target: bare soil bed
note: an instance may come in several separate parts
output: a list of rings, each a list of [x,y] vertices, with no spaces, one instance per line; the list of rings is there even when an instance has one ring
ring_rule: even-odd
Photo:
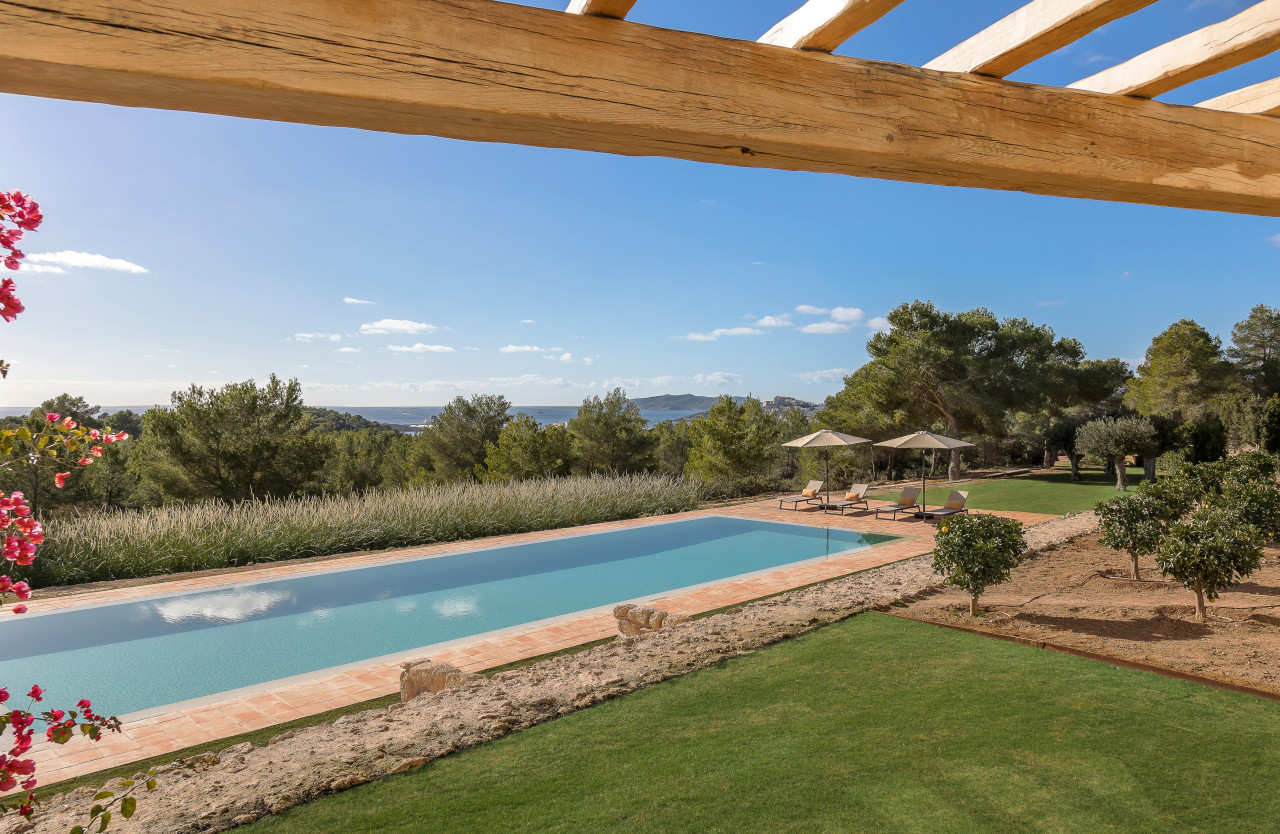
[[[1223,592],[1219,600],[1209,603],[1207,623],[1194,622],[1194,593],[1160,575],[1152,559],[1139,560],[1141,580],[1129,579],[1129,555],[1103,547],[1094,531],[1032,554],[1013,572],[1011,580],[981,597],[982,615],[975,619],[968,616],[968,595],[954,587],[909,603],[900,613],[914,619],[973,628],[1055,644],[1200,675],[1207,678],[1280,693],[1280,548],[1268,548],[1263,565],[1245,583]]]

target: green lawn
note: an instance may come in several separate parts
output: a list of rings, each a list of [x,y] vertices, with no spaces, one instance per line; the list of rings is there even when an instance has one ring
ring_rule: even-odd
[[[396,776],[261,821],[251,834],[345,832],[414,834],[504,831],[559,832],[1005,832],[1236,832],[1271,830],[1280,811],[1280,797],[1273,787],[1280,774],[1280,704],[1179,681],[876,614],[866,614],[724,664],[634,693]]]
[[[960,489],[969,491],[968,506],[976,509],[1016,511],[1055,514],[1063,514],[1091,509],[1100,501],[1116,496],[1114,475],[1109,476],[1097,469],[1081,470],[1083,481],[1071,482],[1069,469],[1064,464],[1051,470],[1037,472],[1031,475],[962,485]],[[944,503],[951,488],[944,482],[933,482],[928,485],[927,498],[930,507]],[[1132,467],[1128,469],[1131,490],[1142,482],[1142,469]],[[871,493],[873,498],[892,498],[900,494],[900,489],[878,490]]]

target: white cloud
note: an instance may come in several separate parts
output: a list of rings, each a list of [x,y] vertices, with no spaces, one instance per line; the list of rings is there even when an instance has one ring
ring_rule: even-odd
[[[863,321],[866,317],[865,313],[859,308],[843,307],[835,307],[830,311],[831,319],[838,322],[853,323],[858,323]]]
[[[462,348],[467,351],[480,351],[480,349],[476,347],[468,346]]]
[[[1264,239],[1268,242],[1275,247],[1280,248],[1280,233],[1268,237]],[[1125,275],[1129,274],[1126,271]]]
[[[842,382],[844,377],[852,373],[853,369],[837,368],[832,369],[803,372],[793,375],[802,381],[809,384],[826,384]]]
[[[354,347],[342,347],[337,349],[337,352],[346,353],[360,353],[362,349]]]
[[[583,364],[589,366],[594,364],[594,359],[591,357],[584,357],[582,360]]]
[[[340,341],[342,337],[340,334],[324,333],[298,333],[290,337],[289,341],[306,342],[321,341],[325,340],[335,342]]]
[[[48,274],[65,274],[66,270],[61,267],[57,266],[24,263],[22,267],[21,272],[25,274],[30,273],[39,274],[43,273]]]
[[[825,315],[830,311],[826,308],[822,308],[811,305],[800,305],[795,308],[795,312],[805,315],[810,315],[814,316]]]
[[[626,390],[634,389],[643,387],[641,380],[637,378],[631,378],[611,377],[601,382],[599,387],[606,390],[610,390],[620,387]]]
[[[523,319],[522,318],[521,323],[527,324],[531,324],[536,323],[536,321],[532,319]]]
[[[521,345],[509,344],[500,348],[499,351],[504,354],[521,353],[541,353],[558,352],[563,349],[559,347],[551,347],[545,348],[534,345]]]
[[[433,325],[409,320],[384,319],[363,324],[360,328],[361,335],[416,334],[422,332],[432,333],[440,328]]]
[[[832,321],[823,321],[814,323],[800,327],[798,331],[808,334],[836,334],[849,332],[853,327],[849,324]]]
[[[676,376],[661,376],[652,378],[649,382],[650,387],[664,387],[678,382],[678,378]]]
[[[559,355],[551,354],[546,354],[543,358],[562,362],[563,363],[572,363],[573,359],[572,353],[566,352]]]
[[[98,254],[70,251],[61,251],[53,253],[27,255],[27,260],[32,263],[62,267],[78,267],[113,270],[139,274],[147,274],[148,270],[140,265],[124,260]]]
[[[740,326],[732,328],[719,328],[708,333],[688,333],[683,338],[687,340],[700,341],[715,341],[724,336],[738,336],[761,335],[763,331],[750,327]]]
[[[753,324],[757,327],[788,327],[793,325],[786,315],[778,316],[770,316],[763,316]]]
[[[356,305],[370,305],[376,303],[372,301],[349,297],[345,297],[342,299],[345,304]]]
[[[699,374],[695,375],[695,383],[702,385],[709,385],[717,387],[724,387],[730,385],[742,385],[742,377],[736,374],[725,372],[714,372],[707,374]]]
[[[488,380],[488,387],[528,387],[551,388],[565,388],[576,387],[574,383],[559,377],[553,378],[544,377],[538,374],[525,374],[517,377],[493,377]]]
[[[889,332],[891,329],[891,325],[888,319],[884,317],[874,317],[866,323],[868,328],[873,332]]]
[[[454,347],[439,345],[431,345],[420,343],[406,346],[398,345],[390,345],[385,348],[391,352],[403,353],[451,353],[455,351]]]

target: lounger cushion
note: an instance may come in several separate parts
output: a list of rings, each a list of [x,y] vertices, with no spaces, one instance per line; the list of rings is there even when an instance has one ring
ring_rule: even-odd
[[[811,498],[816,497],[816,489],[806,489],[802,491],[802,496],[806,498]]]
[[[857,492],[848,492],[845,496],[845,501],[857,502],[862,500],[862,494]]]
[[[964,499],[953,499],[947,501],[945,505],[946,509],[957,510],[963,509],[965,503]]]

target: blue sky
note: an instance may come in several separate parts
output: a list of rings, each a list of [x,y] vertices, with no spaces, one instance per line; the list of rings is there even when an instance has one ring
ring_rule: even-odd
[[[322,405],[434,405],[460,394],[499,393],[518,404],[570,404],[620,384],[634,396],[688,392],[824,397],[840,388],[840,375],[866,361],[864,343],[883,315],[901,302],[923,297],[950,311],[983,305],[1000,315],[1026,317],[1082,340],[1093,357],[1140,358],[1154,335],[1177,318],[1192,317],[1223,338],[1255,303],[1280,304],[1280,221],[1275,219],[490,144],[0,96],[7,132],[0,187],[23,189],[41,202],[47,221],[23,246],[41,271],[16,274],[27,313],[0,328],[0,355],[14,365],[0,389],[0,406],[26,406],[65,391],[107,405],[163,403],[174,389],[276,375],[301,379],[308,403]],[[1247,7],[1245,0],[1162,0],[1015,74],[1014,81],[1067,84]],[[840,49],[839,53],[920,65],[1022,4],[1020,0],[910,0]],[[633,21],[753,40],[798,5],[800,0],[638,0]],[[1160,97],[1190,104],[1280,74],[1280,56],[1275,55]]]

